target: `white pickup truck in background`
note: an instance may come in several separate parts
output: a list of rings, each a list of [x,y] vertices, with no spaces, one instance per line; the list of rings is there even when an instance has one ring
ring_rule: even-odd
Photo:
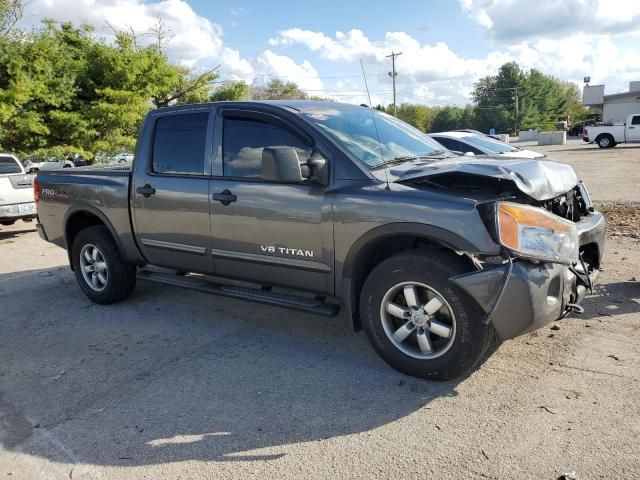
[[[629,115],[625,123],[621,125],[601,126],[590,126],[583,129],[583,141],[590,143],[597,143],[600,148],[610,148],[619,143],[640,143],[640,113]]]
[[[14,155],[4,153],[0,153],[0,225],[10,225],[19,219],[26,221],[30,221],[34,219],[36,215],[36,208],[34,200],[33,183],[33,175],[26,174],[24,167]]]

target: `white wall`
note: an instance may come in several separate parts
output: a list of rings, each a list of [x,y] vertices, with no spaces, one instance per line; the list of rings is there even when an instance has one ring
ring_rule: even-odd
[[[538,132],[538,145],[562,145],[566,144],[566,131],[555,131],[551,132]]]
[[[537,140],[538,138],[538,131],[536,130],[521,130],[519,133],[518,137],[520,141],[526,141]]]
[[[618,102],[614,103],[610,102],[605,102],[603,109],[603,113],[602,118],[604,122],[622,123],[627,120],[628,115],[640,113],[640,102],[633,100],[625,99],[627,102]]]

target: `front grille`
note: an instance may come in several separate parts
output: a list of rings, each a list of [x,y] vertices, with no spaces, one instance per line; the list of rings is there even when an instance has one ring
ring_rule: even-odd
[[[591,207],[588,197],[579,184],[568,192],[548,201],[543,202],[541,206],[550,212],[563,218],[574,222],[578,222],[582,218],[588,214]]]

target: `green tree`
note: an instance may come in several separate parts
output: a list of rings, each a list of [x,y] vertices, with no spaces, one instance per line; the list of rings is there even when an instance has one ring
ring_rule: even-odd
[[[145,114],[152,108],[178,103],[206,101],[209,97],[212,83],[217,76],[214,70],[198,71],[170,63],[157,44],[144,47],[139,46],[133,33],[117,31],[112,44],[94,35],[92,26],[77,27],[69,23],[57,23],[48,19],[38,30],[5,37],[0,43],[0,143],[5,149],[24,155],[35,153],[57,155],[61,152],[81,152],[90,159],[96,152],[114,152],[133,149],[140,124]]]
[[[250,86],[243,81],[232,81],[223,84],[214,90],[210,97],[210,101],[229,101],[234,100],[239,101],[248,99],[250,94]]]
[[[474,107],[470,106],[463,107],[449,106],[443,107],[434,107],[434,117],[431,123],[429,131],[432,132],[440,132],[461,129],[472,129],[476,127],[476,113]]]
[[[544,74],[535,69],[525,71],[515,62],[510,62],[501,66],[497,74],[479,79],[474,85],[472,96],[477,107],[476,125],[479,130],[487,131],[490,127],[502,132],[511,132],[521,128],[554,129],[557,121],[569,115],[585,116],[585,108],[580,106],[578,90],[575,85]]]
[[[436,113],[434,109],[425,105],[415,104],[403,103],[397,107],[397,118],[398,118],[408,123],[422,131],[429,131]]]
[[[303,90],[294,82],[284,82],[278,78],[270,80],[265,86],[254,86],[251,97],[256,100],[267,100],[290,99],[307,99],[308,97],[307,93]]]

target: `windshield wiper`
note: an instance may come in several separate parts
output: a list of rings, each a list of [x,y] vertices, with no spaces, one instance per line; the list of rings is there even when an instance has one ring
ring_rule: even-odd
[[[381,163],[374,166],[373,169],[384,167],[389,165],[403,163],[409,161],[417,160],[422,158],[426,158],[442,156],[446,155],[447,152],[440,150],[433,150],[433,151],[416,155],[404,155],[395,157],[391,159],[385,160]]]

